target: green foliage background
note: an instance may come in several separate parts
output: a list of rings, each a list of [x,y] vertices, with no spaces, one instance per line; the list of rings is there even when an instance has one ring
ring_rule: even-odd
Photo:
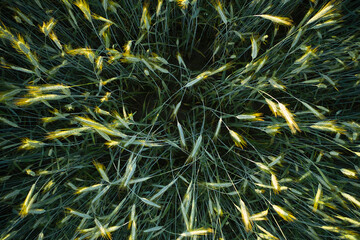
[[[0,6],[0,210],[0,239],[186,239],[360,239],[360,183],[358,177],[360,173],[360,112],[360,74],[359,61],[360,1],[281,0],[183,1],[145,1],[135,0],[109,1],[38,1],[1,1]]]

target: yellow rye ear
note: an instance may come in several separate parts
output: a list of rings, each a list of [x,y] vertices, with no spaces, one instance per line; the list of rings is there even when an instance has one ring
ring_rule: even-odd
[[[286,17],[282,17],[269,15],[265,14],[260,14],[262,15],[255,15],[253,16],[258,16],[271,21],[275,23],[276,24],[288,26],[292,26],[293,24],[292,20],[290,18]]]
[[[242,150],[247,144],[247,143],[243,137],[236,132],[232,130],[229,129],[229,131],[230,135],[234,142],[236,146],[241,148]]]

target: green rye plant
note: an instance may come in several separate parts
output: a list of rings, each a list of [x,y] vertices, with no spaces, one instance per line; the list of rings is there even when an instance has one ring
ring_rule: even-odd
[[[148,0],[42,0],[0,0],[0,239],[130,239],[272,239],[360,239],[360,144],[359,140],[360,128],[360,3],[352,0]]]

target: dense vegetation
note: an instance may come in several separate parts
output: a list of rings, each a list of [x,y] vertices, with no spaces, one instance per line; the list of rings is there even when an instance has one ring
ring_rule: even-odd
[[[360,162],[360,88],[360,1],[282,0],[150,0],[93,1],[79,0],[16,0],[10,1],[0,0],[0,239],[228,239],[360,239]]]

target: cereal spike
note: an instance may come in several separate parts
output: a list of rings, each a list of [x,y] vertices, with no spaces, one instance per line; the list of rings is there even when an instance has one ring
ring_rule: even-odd
[[[19,149],[24,150],[29,150],[39,148],[43,146],[44,145],[46,145],[43,142],[35,140],[32,140],[28,138],[23,138],[22,141],[23,144],[19,147]]]
[[[245,228],[246,231],[248,232],[252,230],[252,223],[250,219],[250,215],[244,202],[240,199],[240,209],[239,207],[235,205],[238,210],[240,211]]]
[[[202,140],[202,136],[200,135],[196,141],[192,150],[187,160],[186,159],[186,163],[188,163],[194,159],[194,158],[198,153],[201,146]]]
[[[261,113],[255,113],[251,114],[245,114],[237,115],[236,118],[240,120],[255,121],[264,121],[261,116],[264,114]]]
[[[233,130],[229,130],[229,132],[236,146],[241,148],[242,150],[247,144],[243,137],[234,131]]]
[[[195,229],[191,230],[181,233],[179,238],[176,238],[180,240],[181,239],[184,237],[190,237],[194,236],[207,235],[208,233],[212,233],[214,232],[213,229],[209,228],[208,229],[202,228],[198,228],[200,229]]]
[[[145,3],[143,7],[143,11],[141,20],[142,28],[144,28],[148,31],[150,30],[151,18],[148,8],[149,3]]]
[[[54,18],[51,18],[48,23],[44,22],[43,21],[43,25],[39,27],[41,31],[42,32],[46,35],[44,36],[48,36],[49,34],[55,26],[57,22]]]
[[[105,171],[105,169],[104,165],[95,161],[93,163],[96,168],[101,176],[106,182],[110,182],[108,177]]]
[[[222,123],[222,119],[220,116],[220,118],[217,125],[213,138],[214,141],[216,141],[220,132]]]
[[[272,101],[266,98],[265,99],[265,100],[269,107],[271,111],[272,111],[275,116],[275,117],[279,114],[280,114],[278,110],[278,108],[275,102]]]
[[[156,10],[156,16],[158,17],[160,14],[161,8],[163,4],[163,0],[158,0],[158,4]]]
[[[250,220],[254,221],[258,221],[267,220],[266,215],[267,217],[268,212],[268,208],[267,210],[260,212],[251,216],[250,219]]]
[[[92,21],[91,16],[91,14],[89,6],[87,2],[85,1],[87,0],[79,0],[74,3],[83,13],[86,19],[91,22]]]
[[[185,148],[186,148],[186,143],[183,129],[180,123],[178,122],[177,121],[177,125],[180,137],[180,142],[182,147]]]
[[[224,12],[223,9],[223,7],[220,0],[217,0],[216,3],[215,8],[219,14],[222,21],[226,24],[228,23],[226,22],[228,22]]]
[[[349,201],[355,205],[359,208],[360,208],[360,201],[359,201],[354,197],[349,194],[341,192],[341,194],[345,199]]]
[[[110,232],[101,224],[99,220],[95,218],[94,221],[96,225],[100,231],[101,235],[103,238],[111,240],[112,238]]]
[[[260,14],[262,15],[255,15],[253,16],[258,16],[271,21],[275,23],[276,24],[288,26],[292,26],[293,24],[292,20],[291,19],[286,17],[275,16],[264,14]]]
[[[279,193],[280,192],[280,188],[281,189],[276,176],[273,174],[271,174],[271,184],[273,188],[275,194]]]
[[[352,169],[348,169],[342,168],[339,170],[346,176],[350,178],[357,179],[358,179],[357,174],[358,173],[354,170]]]
[[[300,131],[299,127],[298,126],[293,117],[293,114],[288,110],[284,104],[280,103],[278,104],[279,106],[280,112],[283,117],[286,121],[288,125],[291,130],[291,131],[294,135],[296,132],[296,131]]]
[[[31,201],[33,193],[35,189],[35,185],[37,184],[33,184],[30,190],[29,191],[27,196],[23,204],[22,205],[21,209],[19,214],[20,214],[21,217],[25,217],[28,214],[33,201]]]
[[[334,0],[333,0],[329,2],[323,7],[309,20],[308,21],[305,25],[311,24],[312,23],[323,17],[328,14],[335,10],[333,9],[334,5]]]
[[[285,220],[290,222],[296,220],[296,217],[291,214],[290,212],[286,211],[282,208],[281,207],[276,205],[272,205],[274,209],[278,214],[281,217]]]
[[[251,52],[252,59],[255,59],[257,57],[259,50],[259,43],[257,39],[253,36],[252,36],[250,40],[251,40],[252,54]]]
[[[183,9],[186,9],[188,7],[189,1],[190,0],[177,0],[177,3],[179,6],[180,7]]]
[[[317,193],[314,200],[313,212],[316,212],[318,207],[319,201],[322,195],[322,186],[319,182]]]

